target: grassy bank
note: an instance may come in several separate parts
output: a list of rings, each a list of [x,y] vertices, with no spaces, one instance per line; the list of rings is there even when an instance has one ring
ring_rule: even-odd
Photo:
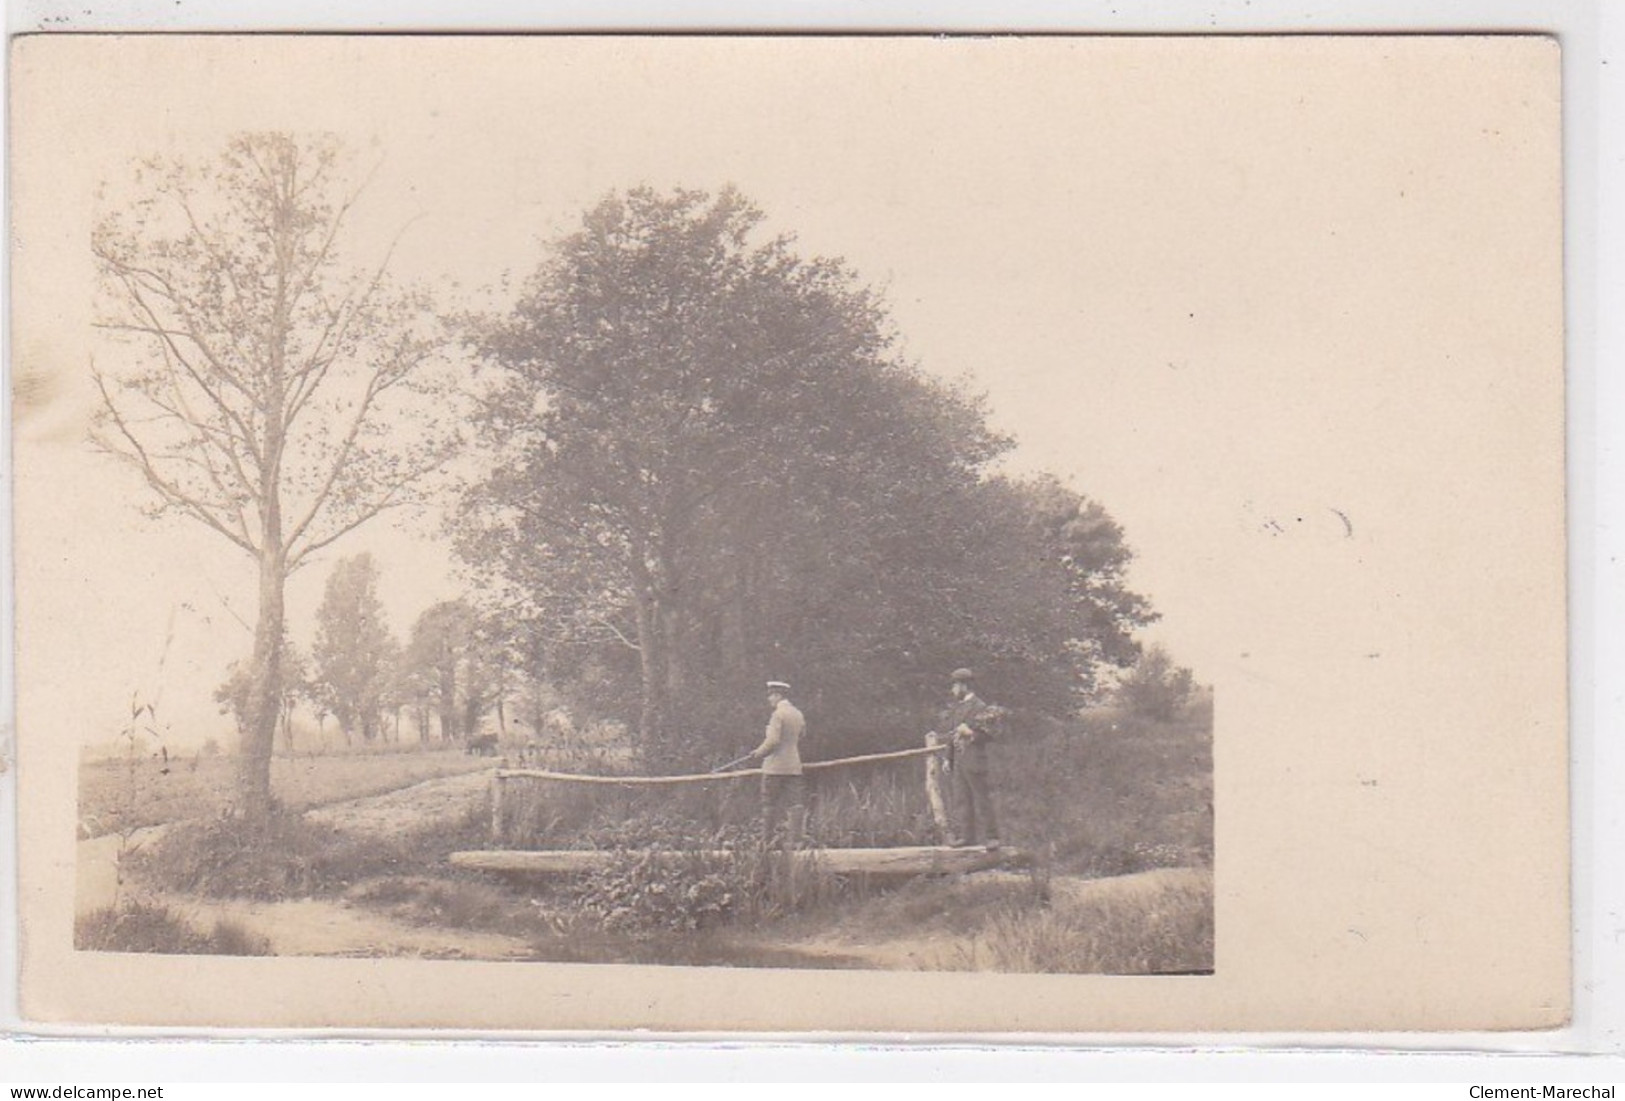
[[[451,851],[489,847],[489,807],[469,806],[459,817],[434,819],[425,800],[421,828],[356,833],[293,813],[250,827],[229,815],[187,822],[131,857],[131,875],[165,897],[312,900],[420,927],[519,938],[537,960],[658,964],[1106,973],[1171,973],[1209,970],[1213,960],[1211,754],[1206,716],[1159,724],[1103,711],[1075,724],[1040,726],[997,746],[994,779],[1004,841],[1036,854],[1034,869],[883,883],[815,870],[786,880],[784,866],[762,855],[757,840],[757,785],[752,779],[680,788],[628,789],[540,781],[511,804],[508,826],[520,846],[604,849],[614,853],[606,870],[591,877],[501,880],[448,868]],[[824,772],[813,786],[811,829],[815,847],[908,845],[934,840],[919,760]],[[129,950],[209,952],[249,944],[198,925],[193,940],[151,915],[101,915],[81,932],[82,944],[179,945]],[[368,784],[401,786],[391,768],[411,755],[344,759],[379,771]],[[455,758],[437,763],[457,772],[471,763]],[[676,860],[650,858],[654,851],[687,855]]]

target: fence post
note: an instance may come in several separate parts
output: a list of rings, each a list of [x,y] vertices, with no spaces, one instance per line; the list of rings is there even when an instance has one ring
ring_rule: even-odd
[[[491,836],[494,845],[500,846],[504,839],[503,803],[504,776],[498,771],[493,773],[492,785]]]

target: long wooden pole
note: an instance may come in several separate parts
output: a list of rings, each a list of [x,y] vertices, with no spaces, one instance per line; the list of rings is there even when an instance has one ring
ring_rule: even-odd
[[[756,768],[719,773],[693,774],[665,776],[607,776],[563,773],[537,769],[503,769],[496,772],[497,779],[531,778],[570,782],[617,785],[659,785],[712,782],[760,775],[762,770]],[[842,766],[908,758],[945,752],[946,746],[926,747],[866,755],[804,764],[803,771],[812,771]]]

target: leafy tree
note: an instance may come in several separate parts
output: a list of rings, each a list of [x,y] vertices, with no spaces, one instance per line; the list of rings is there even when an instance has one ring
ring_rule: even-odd
[[[636,661],[639,728],[647,748],[659,749],[681,720],[671,708],[707,672],[741,683],[754,679],[763,660],[788,660],[778,630],[755,632],[756,600],[787,566],[780,556],[815,519],[795,513],[855,497],[849,482],[916,480],[916,499],[945,483],[966,484],[1005,443],[987,431],[973,403],[888,357],[889,339],[877,301],[838,262],[800,260],[785,239],[751,244],[762,214],[735,192],[658,194],[640,190],[609,198],[589,212],[581,230],[558,241],[513,315],[482,333],[482,349],[505,373],[480,418],[487,440],[502,448],[503,462],[468,502],[462,547],[469,562],[507,581],[520,612],[558,625],[557,645],[622,651]],[[901,475],[881,474],[897,450],[926,448],[935,455],[928,472],[913,461]],[[702,659],[721,647],[721,662]]]
[[[377,592],[379,572],[370,553],[341,559],[330,574],[317,616],[318,627],[313,652],[315,667],[312,690],[322,706],[334,715],[347,739],[358,728],[365,742],[373,741],[379,733],[379,724],[399,656],[399,646],[389,630]]]
[[[1134,713],[1160,721],[1167,721],[1178,717],[1191,702],[1195,686],[1191,669],[1176,665],[1166,649],[1159,645],[1153,645],[1145,650],[1139,661],[1119,685],[1118,693],[1121,703]]]
[[[441,739],[450,741],[474,735],[483,716],[496,708],[505,725],[502,709],[507,674],[500,651],[466,599],[441,602],[425,610],[415,622],[403,663],[403,682],[412,704],[425,716],[432,705],[439,717]],[[420,733],[426,732],[427,721],[420,721]]]
[[[619,687],[601,698],[638,726],[645,752],[670,760],[711,755],[711,740],[735,742],[759,720],[761,679],[791,676],[821,735],[872,742],[915,723],[918,711],[940,695],[943,671],[985,657],[1061,670],[1062,692],[1080,663],[1133,645],[1116,635],[1149,610],[1120,587],[1127,554],[1110,519],[1049,483],[1018,484],[988,477],[988,467],[1012,442],[990,429],[981,399],[929,378],[897,355],[882,303],[838,260],[800,258],[787,237],[756,243],[762,213],[736,193],[636,191],[607,198],[587,213],[579,230],[557,239],[511,315],[487,322],[476,336],[497,380],[476,421],[496,459],[491,473],[465,497],[457,525],[459,551],[503,622],[535,633],[557,679]]]
[[[141,473],[154,496],[154,512],[178,512],[252,556],[259,573],[259,605],[238,782],[240,806],[252,818],[272,808],[268,764],[283,693],[284,590],[289,575],[321,550],[382,511],[410,500],[423,475],[439,467],[449,436],[444,401],[422,401],[442,338],[427,300],[391,289],[383,262],[365,269],[344,262],[340,243],[358,191],[348,188],[336,142],[273,133],[239,135],[213,163],[149,162],[136,175],[140,197],[99,223],[91,243],[107,289],[106,329],[123,337],[131,362],[124,372],[94,375],[102,399],[95,440]]]
[[[293,753],[294,748],[292,714],[299,701],[311,692],[309,664],[304,654],[285,637],[280,660],[283,677],[283,691],[279,717],[285,752]],[[223,714],[231,714],[235,720],[240,739],[251,722],[253,678],[251,662],[235,661],[228,666],[226,679],[217,687],[214,696]]]
[[[984,651],[975,659],[1027,703],[1056,712],[1069,711],[1096,689],[1100,665],[1129,668],[1141,655],[1133,632],[1158,619],[1147,600],[1127,587],[1125,574],[1132,557],[1121,528],[1100,504],[1072,491],[1051,475],[1022,480],[990,479],[979,494],[995,514],[983,539],[994,559],[977,568],[988,589],[979,609]]]

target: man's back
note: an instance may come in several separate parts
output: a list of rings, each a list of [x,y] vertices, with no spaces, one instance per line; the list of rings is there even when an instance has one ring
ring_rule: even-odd
[[[781,699],[775,707],[767,727],[765,745],[771,748],[762,761],[763,772],[770,775],[801,775],[802,765],[799,753],[799,741],[805,729],[804,716],[788,699]]]

